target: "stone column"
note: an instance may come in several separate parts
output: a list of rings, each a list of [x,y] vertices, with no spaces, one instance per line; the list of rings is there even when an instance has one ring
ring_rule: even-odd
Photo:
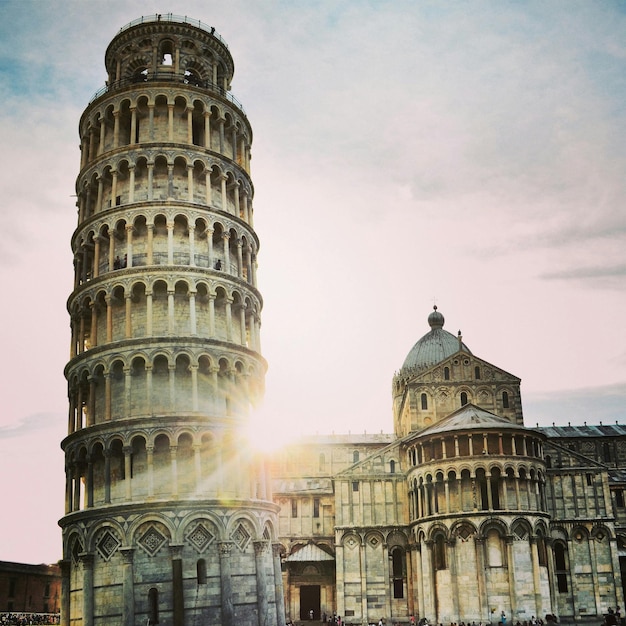
[[[118,172],[114,168],[111,172],[112,179],[111,188],[111,199],[110,201],[111,207],[118,205],[116,200],[117,196],[117,192]]]
[[[174,139],[174,118],[173,114],[174,110],[174,104],[168,103],[168,141],[172,142]]]
[[[133,557],[134,549],[130,547],[121,547],[120,552],[123,558],[122,571],[122,626],[135,626],[134,586],[133,561]]]
[[[103,118],[101,118],[100,123],[100,139],[97,154],[98,156],[103,154],[105,148],[106,128],[106,120]]]
[[[193,107],[188,106],[186,110],[187,116],[187,141],[189,144],[193,144],[193,116],[192,118],[193,111]]]
[[[72,510],[73,506],[72,501],[72,469],[70,465],[66,464],[65,467],[65,514],[69,514]]]
[[[194,169],[193,165],[188,164],[187,167],[188,194],[188,201],[193,203],[194,199],[194,188],[193,173]],[[190,227],[190,233],[192,230]]]
[[[264,556],[267,550],[268,542],[264,540],[254,542],[256,582],[258,619],[259,626],[269,626],[268,617],[268,603],[266,583],[265,561]]]
[[[174,334],[175,322],[175,302],[174,298],[175,294],[174,290],[168,289],[167,293],[168,297],[168,335],[172,336]]]
[[[215,337],[215,304],[216,296],[213,292],[208,294],[209,302],[208,300],[209,310],[209,337]]]
[[[511,535],[507,535],[505,539],[506,543],[508,574],[509,594],[511,609],[511,620],[513,624],[514,617],[517,613],[518,608],[517,598],[516,575],[514,555],[514,537]],[[534,614],[539,616],[539,611]]]
[[[154,464],[153,462],[154,446],[150,445],[146,445],[147,461],[148,488],[148,497],[152,497],[154,494]]]
[[[126,225],[126,237],[127,241],[126,248],[126,267],[133,267],[133,227],[132,223]]]
[[[97,193],[96,208],[96,212],[102,212],[103,190],[103,180],[101,175],[98,175],[97,178],[98,186]]]
[[[68,559],[64,559],[59,562],[61,573],[61,593],[60,604],[61,619],[60,626],[70,626],[70,581],[71,561]]]
[[[151,289],[147,289],[146,292],[146,336],[151,337],[153,333],[153,293]]]
[[[150,222],[147,226],[147,265],[153,265],[153,248],[154,228],[154,224]]]
[[[456,557],[455,542],[455,538],[452,537],[446,542],[447,550],[448,565],[450,570],[452,605],[452,609],[453,619],[456,621],[460,621],[461,617],[459,614],[459,602],[458,598],[459,594]]]
[[[148,189],[147,190],[147,199],[152,202],[154,192],[153,188],[154,170],[154,162],[147,162],[147,176],[148,180],[147,185]]]
[[[211,115],[210,111],[205,110],[203,113],[204,117],[204,147],[211,149],[211,134],[210,115]]]
[[[359,548],[360,564],[361,602],[361,617],[363,623],[367,618],[367,563],[365,545],[362,537]],[[363,499],[361,495],[361,500]],[[345,608],[344,613],[345,615]]]
[[[224,264],[223,271],[230,275],[230,262],[229,243],[230,237],[229,233],[223,233],[222,236],[223,242]]]
[[[167,230],[167,235],[168,261],[168,265],[173,265],[173,261],[174,243],[173,239],[174,223],[169,221],[166,226]]]
[[[149,136],[151,141],[155,140],[154,139],[154,111],[155,105],[151,102],[149,105],[148,103],[149,119]]]
[[[172,485],[171,492],[174,497],[178,495],[178,481],[177,458],[177,445],[170,445],[170,457],[171,475],[171,479]]]
[[[191,376],[192,384],[192,411],[199,411],[198,392],[198,364],[191,364],[190,367]]]
[[[272,545],[273,559],[274,587],[274,594],[276,610],[276,626],[283,626],[286,622],[285,608],[283,586],[281,564],[281,546],[278,542]]]
[[[170,545],[172,564],[173,596],[173,601],[172,605],[173,611],[173,626],[184,626],[185,622],[184,617],[184,595],[182,563],[182,555],[183,545]]]
[[[145,405],[147,408],[149,415],[152,415],[153,408],[152,405],[153,371],[153,367],[151,363],[145,363],[146,379],[146,394]]]
[[[197,326],[196,303],[196,298],[195,300],[196,292],[191,290],[189,293],[189,301],[190,323],[190,331],[191,335],[196,336],[197,334]]]
[[[227,190],[226,181],[227,180],[226,176],[222,174],[220,177],[221,187],[221,202],[222,206],[221,207],[223,211],[228,212]]]
[[[73,496],[72,501],[73,507],[73,511],[81,511],[81,492],[80,488],[81,482],[80,478],[81,476],[80,471],[80,467],[78,463],[74,463],[72,467],[73,471]]]
[[[232,307],[233,299],[229,297],[225,297],[226,326],[227,324],[227,337],[228,341],[234,341],[233,335],[232,314]]]
[[[114,126],[113,145],[113,149],[119,148],[119,117],[120,113],[119,109],[113,111],[114,121]]]
[[[221,599],[221,618],[220,622],[221,626],[235,626],[234,621],[234,611],[232,595],[231,570],[230,555],[233,544],[227,541],[223,541],[218,543],[220,562],[220,577]]]
[[[115,239],[114,234],[109,231],[109,235],[108,268],[109,273],[114,270],[115,254]]]
[[[105,299],[107,309],[106,312],[106,322],[107,320],[106,329],[106,337],[107,343],[112,342],[113,332],[112,306],[111,301],[111,296],[106,294]]]
[[[537,537],[530,537],[531,561],[532,565],[533,585],[535,604],[535,615],[537,616],[541,615],[543,611],[542,602],[539,562],[537,544]]]
[[[132,293],[125,293],[125,338],[128,339],[132,338],[132,299],[131,301]]]
[[[111,477],[110,464],[111,454],[110,450],[104,450],[104,500],[105,504],[111,504]]]
[[[243,262],[242,245],[242,241],[239,237],[236,242],[237,250],[237,275],[239,278],[243,278]]]
[[[485,575],[484,541],[485,540],[481,537],[474,536],[474,540],[476,555],[477,579],[477,583],[479,599],[479,613],[481,617],[485,617],[489,621],[491,617]]]
[[[98,311],[99,313],[98,304],[94,301],[89,302],[89,307],[91,311],[90,316],[91,320],[90,324],[90,328],[89,343],[91,348],[97,347]]]
[[[126,500],[130,502],[132,499],[131,467],[131,462],[132,446],[123,446],[124,461],[125,481],[125,492]]]
[[[83,602],[82,621],[83,626],[93,626],[94,622],[94,574],[93,569],[94,561],[94,557],[93,553],[82,552],[79,555],[83,570],[83,583],[82,598]]]
[[[94,505],[94,500],[93,477],[93,461],[91,456],[89,456],[87,464],[86,483],[87,505],[88,508],[92,508]]]
[[[212,206],[210,205],[213,204],[213,191],[211,187],[211,173],[212,167],[207,167],[204,173],[204,183],[206,195],[205,196],[205,200],[208,206]]]
[[[218,118],[219,134],[219,150],[220,154],[224,155],[224,142],[225,136],[224,132],[225,126],[225,118]]]
[[[137,128],[136,124],[137,122],[136,107],[130,107],[131,116],[130,137],[130,145],[134,145],[136,142],[136,138]]]

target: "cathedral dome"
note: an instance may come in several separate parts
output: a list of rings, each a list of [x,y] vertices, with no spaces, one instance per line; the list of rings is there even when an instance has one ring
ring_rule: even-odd
[[[445,318],[435,307],[428,317],[428,323],[432,330],[418,340],[408,354],[401,370],[422,370],[438,363],[460,350],[471,354],[469,348],[462,342],[460,338],[443,329]]]

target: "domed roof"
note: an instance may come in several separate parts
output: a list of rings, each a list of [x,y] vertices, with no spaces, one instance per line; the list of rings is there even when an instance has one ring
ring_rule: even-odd
[[[460,331],[458,337],[443,329],[445,318],[435,307],[428,317],[428,322],[431,328],[430,332],[420,338],[407,355],[401,370],[422,370],[437,364],[460,350],[471,354],[470,349],[460,340]]]

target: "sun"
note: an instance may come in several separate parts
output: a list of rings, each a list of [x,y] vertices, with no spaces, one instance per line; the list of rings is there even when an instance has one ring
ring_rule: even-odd
[[[252,412],[245,428],[244,433],[250,448],[262,453],[272,453],[284,446],[293,441],[297,435],[290,430],[293,425],[288,419],[282,419],[276,412],[271,412],[264,408]]]

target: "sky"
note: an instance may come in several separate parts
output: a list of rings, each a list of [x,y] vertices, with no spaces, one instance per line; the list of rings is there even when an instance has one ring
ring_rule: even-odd
[[[104,51],[119,28],[142,15],[173,13],[211,24],[227,42],[236,64],[231,92],[242,102],[253,128],[252,160],[255,224],[261,243],[257,281],[264,298],[261,333],[263,353],[269,364],[265,405],[255,420],[278,441],[284,434],[392,431],[391,379],[416,341],[428,331],[427,317],[436,303],[453,335],[460,329],[472,353],[520,377],[526,425],[626,423],[626,175],[626,8],[618,1],[506,1],[324,0],[249,0],[168,2],[0,0],[0,283],[2,287],[0,457],[3,513],[0,517],[0,560],[34,563],[58,561],[62,552],[57,520],[63,515],[64,465],[60,444],[67,427],[67,391],[63,369],[69,357],[70,333],[66,302],[72,288],[71,236],[77,217],[74,186],[79,166],[78,119],[94,93],[105,84]]]

